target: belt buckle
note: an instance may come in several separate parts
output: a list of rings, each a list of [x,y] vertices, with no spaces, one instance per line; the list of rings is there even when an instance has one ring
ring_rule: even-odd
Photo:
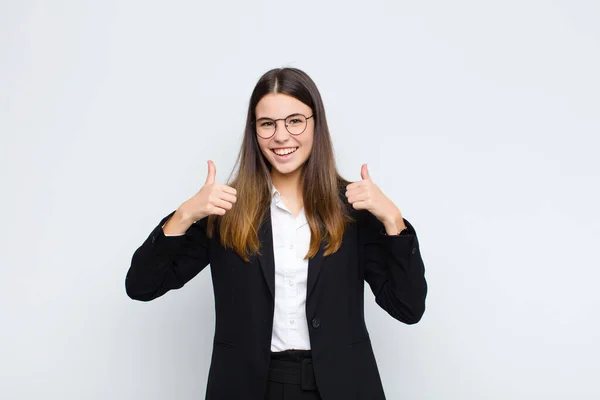
[[[317,389],[312,363],[312,359],[307,358],[302,360],[301,369],[301,388],[306,391],[315,390]]]

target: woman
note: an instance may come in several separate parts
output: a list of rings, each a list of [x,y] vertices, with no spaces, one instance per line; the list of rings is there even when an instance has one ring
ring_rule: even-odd
[[[207,180],[199,192],[161,220],[134,254],[126,279],[127,294],[133,299],[149,301],[182,286],[210,264],[215,298],[216,325],[206,399],[284,399],[312,399],[385,399],[384,393],[363,314],[364,281],[368,283],[379,305],[397,320],[409,324],[417,323],[424,313],[427,288],[416,232],[397,207],[371,180],[366,165],[362,165],[361,180],[353,183],[345,180],[337,172],[322,99],[315,84],[307,74],[295,67],[270,70],[260,78],[251,95],[244,137],[237,163],[238,173],[228,186],[215,182],[215,165],[209,160]]]

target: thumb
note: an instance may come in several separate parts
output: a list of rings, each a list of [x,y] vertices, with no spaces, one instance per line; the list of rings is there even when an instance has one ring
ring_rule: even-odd
[[[370,178],[368,171],[367,164],[363,164],[361,168],[361,177],[363,180],[367,179],[371,179]]]
[[[211,160],[208,160],[208,175],[205,184],[211,184],[215,182],[216,170],[216,168],[214,164]]]

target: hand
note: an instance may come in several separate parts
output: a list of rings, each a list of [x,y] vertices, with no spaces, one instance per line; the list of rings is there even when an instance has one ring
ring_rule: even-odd
[[[210,159],[208,162],[208,175],[204,185],[199,192],[180,206],[181,214],[195,222],[211,214],[224,215],[226,211],[231,209],[236,201],[236,196],[237,192],[235,188],[215,182],[216,170],[214,163]]]
[[[375,217],[385,225],[388,234],[395,234],[406,227],[401,213],[397,206],[387,197],[383,193],[380,189],[371,179],[368,172],[367,164],[363,164],[361,168],[361,181],[351,183],[346,188],[346,196],[353,208],[358,210],[365,209],[372,213]]]

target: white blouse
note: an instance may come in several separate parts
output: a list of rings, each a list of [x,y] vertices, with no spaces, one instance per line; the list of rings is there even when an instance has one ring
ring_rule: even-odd
[[[285,205],[278,190],[273,185],[271,208],[275,270],[275,305],[271,347],[271,351],[282,351],[288,349],[310,349],[308,326],[305,309],[307,288],[308,260],[303,259],[309,248],[311,235],[308,223],[303,208],[295,219]]]

